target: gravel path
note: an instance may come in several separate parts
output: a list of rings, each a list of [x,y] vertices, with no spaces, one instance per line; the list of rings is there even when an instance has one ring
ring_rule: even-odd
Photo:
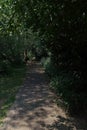
[[[72,118],[68,118],[63,110],[54,103],[53,98],[54,95],[53,94],[49,89],[47,79],[46,81],[46,76],[43,69],[41,67],[39,63],[37,63],[33,65],[32,66],[27,73],[27,77],[25,81],[23,86],[20,89],[16,97],[16,101],[15,102],[9,111],[6,119],[5,120],[4,127],[1,129],[0,130],[87,130],[87,129],[81,127],[79,128],[78,124],[78,120],[77,122]]]

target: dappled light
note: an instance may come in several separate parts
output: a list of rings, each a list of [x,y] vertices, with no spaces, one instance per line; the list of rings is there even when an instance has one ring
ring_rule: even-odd
[[[14,104],[11,108],[7,115],[7,117],[5,120],[4,126],[4,130],[15,130],[13,129],[20,130],[38,130],[36,129],[43,130],[79,130],[80,126],[78,127],[73,118],[68,118],[64,111],[59,107],[59,109],[55,103],[54,98],[53,99],[54,95],[50,90],[49,92],[48,81],[46,80],[46,76],[42,68],[42,74],[41,71],[41,67],[39,64],[35,64],[30,71],[30,68],[27,73],[27,76],[23,86],[21,88],[18,93],[16,97],[16,100]],[[84,130],[86,129],[81,129]]]
[[[58,130],[85,130],[85,121],[87,125],[87,1],[77,0],[34,0],[0,0],[0,126],[3,126],[3,121],[7,114],[10,119],[7,124],[8,130],[12,127],[19,130],[20,126],[23,130],[29,129],[38,130]],[[66,113],[72,117],[76,117],[78,119],[72,121],[67,119],[67,118]],[[13,103],[14,104],[10,111],[12,111],[14,114],[9,113],[9,110]],[[53,112],[58,114],[52,114]],[[62,112],[62,108],[64,109]],[[5,126],[5,130],[7,130]],[[79,123],[72,123],[77,122]]]

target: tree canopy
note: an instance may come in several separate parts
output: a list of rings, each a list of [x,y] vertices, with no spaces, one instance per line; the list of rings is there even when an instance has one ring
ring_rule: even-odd
[[[86,74],[87,72],[87,20],[87,1],[83,0],[47,0],[23,0],[4,0],[0,0],[0,31],[1,37],[6,37],[6,36],[10,37],[10,43],[8,45],[5,39],[0,44],[1,44],[0,48],[1,52],[4,52],[1,54],[4,54],[6,46],[9,45],[11,49],[10,50],[11,51],[7,51],[7,58],[11,53],[13,47],[14,50],[14,47],[17,43],[17,48],[16,48],[15,49],[15,55],[16,55],[18,51],[18,56],[19,54],[20,49],[16,50],[19,48],[24,47],[23,44],[23,36],[28,38],[24,38],[25,39],[27,39],[26,44],[27,42],[27,47],[32,49],[31,50],[35,53],[36,52],[46,52],[44,55],[49,52],[50,52],[51,62],[53,63],[53,67],[57,70],[59,69],[64,70],[67,72],[71,72],[74,76],[79,78],[82,82],[81,85],[78,85],[78,89],[78,93],[82,93],[79,90],[81,90],[85,95],[87,91],[85,87],[87,84],[86,80],[87,80]],[[40,37],[39,38],[36,43],[32,41],[34,40],[35,42],[36,37],[32,37],[36,35]],[[16,40],[15,42],[11,41],[12,36],[13,37],[16,36]],[[32,34],[27,33],[29,29],[31,30]],[[72,89],[77,91],[77,87]],[[21,38],[21,42],[17,40]],[[13,42],[12,46],[12,49],[11,46],[11,42]]]
[[[79,0],[62,0],[56,1],[58,0],[52,1],[53,0],[48,1],[44,0],[40,1],[38,0],[32,1],[34,0],[26,0],[24,1],[18,0],[15,2],[13,2],[14,6],[13,7],[15,11],[15,15],[18,15],[18,20],[23,22],[25,28],[30,28],[30,27],[35,31],[39,30],[38,31],[40,35],[43,35],[44,39],[45,41],[46,39],[46,44],[47,48],[51,51],[53,56],[54,62],[58,63],[59,61],[64,60],[64,62],[63,64],[67,62],[68,64],[66,65],[70,66],[71,64],[75,64],[76,64],[78,69],[80,63],[81,65],[80,69],[83,69],[83,64],[86,60],[87,38],[86,36],[87,32],[86,30],[87,26],[87,11],[86,6],[87,8],[87,2],[85,1]],[[60,55],[61,52],[61,57]]]

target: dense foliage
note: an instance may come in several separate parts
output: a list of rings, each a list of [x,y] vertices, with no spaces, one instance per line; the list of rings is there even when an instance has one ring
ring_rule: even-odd
[[[87,88],[86,90],[87,83],[87,79],[86,75],[87,71],[86,67],[87,65],[87,2],[83,0],[52,0],[46,1],[48,0],[23,0],[25,1],[19,0],[6,0],[5,2],[1,1],[2,6],[1,4],[0,8],[1,12],[0,13],[5,15],[1,15],[0,20],[1,20],[0,27],[0,33],[4,34],[4,29],[6,30],[7,34],[19,34],[30,28],[35,32],[39,32],[38,33],[40,37],[40,42],[37,42],[37,44],[31,44],[27,43],[31,46],[28,46],[37,58],[37,52],[41,52],[42,54],[46,56],[50,53],[51,61],[51,68],[48,64],[48,69],[52,70],[57,73],[55,75],[52,71],[52,76],[56,75],[56,81],[60,79],[61,79],[61,83],[66,76],[62,78],[58,77],[59,70],[63,72],[71,75],[72,80],[70,79],[69,78],[70,82],[68,84],[67,79],[65,79],[67,83],[66,84],[64,80],[64,85],[62,85],[61,90],[57,89],[63,96],[65,100],[66,100],[65,96],[68,92],[68,97],[67,99],[72,99],[68,102],[70,103],[71,102],[70,106],[79,107],[85,108],[87,105],[87,101],[83,101],[86,99]],[[63,86],[67,86],[65,88],[64,95],[63,93]],[[49,72],[51,76],[51,72],[49,71]],[[76,100],[71,100],[74,98]],[[4,24],[4,28],[3,27],[3,22]],[[55,71],[54,70],[53,68],[55,68]],[[42,55],[41,53],[40,56]],[[57,87],[59,86],[58,84]]]
[[[35,30],[38,30],[41,36],[42,33],[43,35],[43,37],[46,42],[47,48],[52,52],[53,60],[55,64],[60,65],[60,64],[64,67],[72,68],[77,71],[78,70],[82,71],[86,70],[87,48],[87,39],[86,35],[87,21],[87,11],[86,6],[87,8],[87,2],[85,1],[83,2],[82,0],[76,1],[78,0],[73,0],[51,1],[53,0],[47,1],[45,0],[41,1],[37,0],[37,1],[30,0],[26,0],[22,2],[20,1],[22,0],[17,0],[19,1],[14,2],[14,7],[16,11],[15,13],[19,14],[21,20],[25,23],[25,27],[31,27]]]

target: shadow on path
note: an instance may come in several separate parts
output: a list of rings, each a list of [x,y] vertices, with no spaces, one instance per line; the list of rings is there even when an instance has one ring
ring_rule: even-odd
[[[27,73],[27,77],[24,84],[20,89],[16,97],[16,100],[14,104],[9,111],[6,119],[5,120],[4,128],[1,130],[87,130],[87,129],[83,128],[78,126],[78,123],[74,122],[74,120],[70,118],[71,119],[67,118],[67,117],[64,111],[55,104],[53,100],[53,94],[54,93],[50,92],[44,71],[41,67],[40,64],[36,64],[32,66]]]

